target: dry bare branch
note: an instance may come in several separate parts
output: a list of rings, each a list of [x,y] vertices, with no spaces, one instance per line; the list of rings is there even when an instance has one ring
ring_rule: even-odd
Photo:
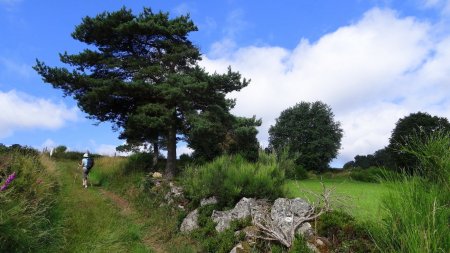
[[[273,221],[269,214],[267,214],[264,216],[252,217],[252,222],[259,230],[264,236],[256,236],[256,238],[266,240],[273,241],[277,241],[288,248],[291,248],[295,238],[295,234],[299,226],[301,226],[304,222],[311,221],[316,219],[323,214],[332,210],[331,204],[332,204],[331,198],[332,198],[335,187],[331,188],[327,188],[321,181],[321,183],[323,190],[320,194],[313,192],[308,193],[316,197],[316,201],[312,202],[308,201],[311,203],[311,207],[306,214],[302,217],[295,217],[291,209],[292,217],[291,215],[292,224],[287,234]]]

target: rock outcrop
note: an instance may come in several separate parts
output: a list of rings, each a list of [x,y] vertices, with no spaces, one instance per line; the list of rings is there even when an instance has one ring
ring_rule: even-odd
[[[189,213],[185,218],[182,223],[180,227],[180,231],[184,233],[190,232],[198,228],[199,228],[198,223],[198,208]],[[202,199],[200,203],[200,206],[215,204],[217,203],[217,198],[213,196],[213,197]]]
[[[187,215],[185,219],[183,221],[180,227],[180,231],[184,233],[189,232],[195,229],[199,228],[198,223],[198,209],[195,209]]]
[[[244,198],[239,201],[233,209],[225,211],[218,211],[214,210],[211,217],[216,224],[217,222],[216,229],[219,233],[230,227],[231,221],[238,220],[248,218],[259,217],[265,213],[270,209],[270,205],[266,201],[262,200],[258,200],[251,198]]]
[[[214,210],[211,217],[216,224],[216,230],[220,233],[230,227],[231,221],[251,218],[253,225],[242,230],[246,236],[246,243],[252,243],[257,237],[267,237],[267,235],[261,234],[261,229],[258,225],[264,224],[264,227],[277,233],[286,236],[295,233],[299,233],[308,241],[314,242],[315,235],[310,223],[307,222],[308,218],[314,213],[314,208],[304,200],[299,198],[291,199],[282,198],[276,199],[272,206],[265,200],[259,200],[252,198],[244,198],[237,203],[233,209],[225,211],[218,211]],[[196,209],[189,214],[182,223],[180,230],[183,232],[189,232],[198,227],[197,223],[198,217],[198,210]],[[201,201],[202,205],[207,204],[212,204],[217,203],[215,199],[206,199]],[[320,252],[313,243],[307,242],[310,249],[316,252]],[[242,243],[234,248],[232,252],[241,252]],[[285,240],[293,240],[292,235]]]

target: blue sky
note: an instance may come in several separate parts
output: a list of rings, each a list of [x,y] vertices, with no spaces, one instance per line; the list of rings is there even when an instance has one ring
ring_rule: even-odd
[[[76,53],[83,49],[84,45],[72,39],[70,34],[84,16],[92,16],[104,11],[113,11],[125,6],[138,13],[145,6],[157,11],[167,11],[173,16],[189,13],[200,30],[189,37],[200,49],[203,54],[201,65],[211,72],[222,72],[230,65],[245,77],[253,79],[251,84],[240,92],[229,96],[238,99],[233,114],[262,118],[263,124],[259,129],[258,139],[263,146],[267,145],[268,129],[283,110],[301,101],[323,101],[332,107],[336,120],[341,122],[344,132],[340,154],[332,165],[340,166],[358,154],[369,154],[385,146],[397,120],[413,112],[422,111],[435,115],[450,118],[450,32],[449,28],[450,0],[342,0],[288,0],[275,2],[266,0],[188,1],[103,1],[84,0],[70,1],[26,0],[0,0],[0,138],[0,142],[9,145],[17,143],[38,148],[65,145],[72,150],[87,150],[112,155],[116,146],[122,144],[108,122],[97,125],[76,107],[76,102],[44,83],[32,68],[37,58],[52,66],[61,66],[57,54],[63,52]],[[190,151],[180,144],[179,153]]]

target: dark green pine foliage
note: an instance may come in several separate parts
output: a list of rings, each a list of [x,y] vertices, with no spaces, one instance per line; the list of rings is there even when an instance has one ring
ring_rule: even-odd
[[[334,115],[329,106],[319,101],[314,103],[302,102],[297,104],[293,107],[284,110],[276,120],[276,124],[269,129],[269,148],[280,152],[287,147],[291,157],[296,158],[296,163],[309,170],[316,170],[320,171],[328,168],[331,160],[337,156],[341,144],[342,132],[339,122],[333,120]]]
[[[260,126],[262,122],[254,116],[252,118],[238,117],[232,115],[227,112],[211,114],[213,113],[204,112],[201,117],[197,117],[195,123],[187,136],[187,141],[190,148],[194,149],[193,157],[198,160],[203,161],[210,161],[223,154],[239,154],[250,161],[255,161],[258,159],[259,143],[256,137],[258,132],[256,127]]]
[[[133,146],[142,143],[152,143],[156,150],[162,141],[168,152],[167,163],[165,172],[168,177],[172,177],[175,169],[177,134],[185,134],[189,129],[191,124],[190,119],[196,118],[204,111],[217,107],[224,111],[229,111],[233,103],[224,97],[229,92],[239,90],[249,84],[245,79],[241,80],[240,73],[229,71],[225,74],[208,74],[196,64],[201,58],[199,51],[188,38],[189,33],[198,30],[188,15],[170,18],[168,13],[154,13],[147,7],[138,15],[134,15],[131,10],[124,9],[114,12],[105,12],[93,17],[85,17],[72,34],[73,38],[88,45],[87,49],[77,54],[60,53],[60,60],[70,67],[50,67],[40,61],[33,67],[42,76],[44,81],[63,91],[65,96],[71,96],[78,101],[78,106],[92,118],[101,122],[108,121],[113,122],[116,130],[121,129],[121,137]]]

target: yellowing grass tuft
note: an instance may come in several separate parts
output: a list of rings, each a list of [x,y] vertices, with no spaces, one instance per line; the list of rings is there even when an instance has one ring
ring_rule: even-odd
[[[55,162],[52,160],[50,158],[47,154],[41,154],[39,158],[41,163],[46,169],[49,173],[53,174],[57,173],[56,166]]]

